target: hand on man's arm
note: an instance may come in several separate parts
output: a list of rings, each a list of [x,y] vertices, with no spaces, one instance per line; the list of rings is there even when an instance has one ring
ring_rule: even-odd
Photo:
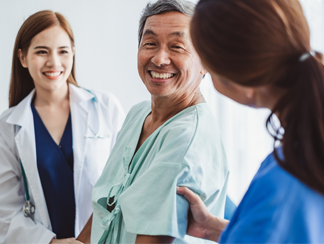
[[[213,241],[218,242],[219,237],[223,229],[226,227],[229,222],[228,220],[218,218],[210,213],[203,202],[198,195],[186,187],[177,187],[177,193],[187,199],[189,203],[190,207],[188,215],[188,222],[187,235],[190,235],[199,238],[207,239]]]

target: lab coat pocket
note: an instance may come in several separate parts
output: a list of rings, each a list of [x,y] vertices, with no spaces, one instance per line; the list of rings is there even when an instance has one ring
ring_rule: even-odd
[[[94,186],[96,182],[101,174],[110,154],[111,143],[111,139],[109,138],[99,139],[101,138],[96,138],[94,139],[89,139],[87,146],[86,161],[86,168],[90,184]]]

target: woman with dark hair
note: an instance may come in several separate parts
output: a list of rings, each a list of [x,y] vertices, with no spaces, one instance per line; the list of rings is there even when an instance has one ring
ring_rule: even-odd
[[[9,108],[0,117],[0,243],[81,243],[74,239],[83,231],[80,240],[85,241],[90,241],[90,228],[84,228],[87,222],[91,223],[92,210],[90,197],[92,189],[100,174],[115,142],[117,133],[121,126],[124,116],[122,109],[117,99],[111,94],[100,92],[90,91],[79,87],[75,79],[74,48],[74,39],[71,27],[61,14],[50,11],[40,11],[29,17],[22,25],[17,35],[13,55],[12,69],[9,96]]]
[[[263,162],[230,222],[212,216],[204,206],[198,196],[187,188],[179,187],[177,193],[184,196],[190,203],[191,217],[188,229],[188,234],[198,237],[226,243],[324,243],[324,68],[321,55],[312,51],[310,45],[310,31],[299,1],[295,0],[201,0],[197,5],[191,25],[191,36],[195,47],[204,65],[211,74],[214,86],[219,92],[237,102],[248,106],[269,108],[272,112],[267,121],[268,130],[272,132],[276,145],[281,143]],[[279,118],[281,127],[277,128],[272,120],[275,115]]]

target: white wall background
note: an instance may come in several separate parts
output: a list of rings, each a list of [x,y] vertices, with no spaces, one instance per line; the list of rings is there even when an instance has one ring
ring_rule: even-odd
[[[76,70],[78,83],[84,87],[109,91],[116,95],[122,104],[126,113],[135,104],[143,100],[149,100],[150,96],[140,79],[137,72],[137,33],[138,23],[141,11],[149,0],[54,0],[0,0],[0,114],[8,107],[8,94],[12,55],[15,38],[20,26],[27,17],[40,10],[48,9],[62,13],[70,23],[74,32],[76,48]],[[272,139],[265,129],[265,120],[270,111],[265,110],[256,110],[239,105],[219,94],[213,89],[211,79],[207,76],[200,87],[217,118],[222,132],[226,151],[231,170],[231,175],[229,187],[229,194],[236,204],[240,201],[261,162],[272,149]],[[324,0],[301,0],[311,27],[312,39],[312,47],[317,50],[324,51]]]
[[[138,23],[141,12],[148,0],[120,0],[116,1],[108,0],[57,0],[53,1],[49,0],[0,0],[0,114],[8,107],[8,95],[11,65],[12,55],[15,38],[23,21],[35,12],[46,9],[59,12],[65,16],[71,25],[75,36],[76,54],[76,74],[78,83],[82,86],[95,89],[110,91],[118,97],[127,113],[131,106],[143,100],[151,99],[139,77],[137,71],[137,35]]]

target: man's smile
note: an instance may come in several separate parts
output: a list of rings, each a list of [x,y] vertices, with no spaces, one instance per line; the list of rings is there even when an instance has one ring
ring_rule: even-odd
[[[148,72],[153,79],[168,79],[172,78],[177,74],[173,73],[166,73],[164,72],[162,73],[154,71],[148,71]]]

